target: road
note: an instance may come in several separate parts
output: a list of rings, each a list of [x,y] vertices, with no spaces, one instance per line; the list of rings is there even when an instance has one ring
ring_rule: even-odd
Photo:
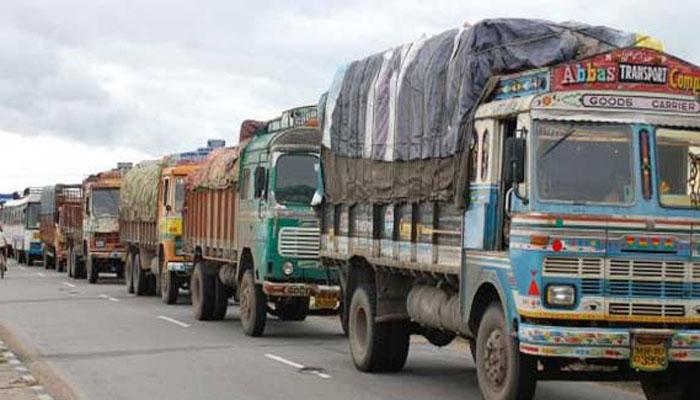
[[[281,322],[270,318],[265,338],[249,338],[242,334],[236,307],[231,307],[225,320],[218,322],[201,322],[194,319],[183,295],[178,306],[166,306],[156,297],[136,297],[127,293],[124,286],[112,278],[93,285],[38,267],[21,267],[11,264],[8,276],[0,282],[0,333],[13,336],[16,346],[25,346],[27,364],[56,400],[69,398],[111,400],[134,399],[328,399],[341,400],[480,399],[473,366],[465,346],[456,345],[440,349],[426,343],[416,337],[412,344],[406,368],[399,374],[363,374],[355,370],[348,353],[348,345],[336,318],[313,317],[304,322]],[[572,400],[601,399],[640,400],[640,395],[616,388],[592,383],[541,382],[538,387],[536,400]]]

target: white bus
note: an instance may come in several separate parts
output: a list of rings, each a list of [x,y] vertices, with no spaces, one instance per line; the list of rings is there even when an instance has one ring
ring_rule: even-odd
[[[24,191],[25,196],[19,199],[9,200],[4,204],[0,213],[0,224],[2,226],[12,254],[16,258],[18,262],[32,265],[35,260],[41,259],[43,255],[39,232],[40,224],[40,201],[41,189],[33,188]]]

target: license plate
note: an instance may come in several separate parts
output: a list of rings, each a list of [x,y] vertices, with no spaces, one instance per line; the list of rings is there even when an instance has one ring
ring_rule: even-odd
[[[314,301],[316,308],[323,309],[332,309],[336,308],[338,301],[337,295],[332,294],[323,294],[315,296]]]
[[[662,371],[668,369],[668,341],[666,337],[662,336],[641,336],[633,336],[630,363],[632,368],[642,371]]]

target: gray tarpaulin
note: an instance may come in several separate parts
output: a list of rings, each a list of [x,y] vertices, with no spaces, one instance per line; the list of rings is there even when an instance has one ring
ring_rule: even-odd
[[[492,19],[418,40],[347,64],[338,70],[321,106],[323,118],[323,156],[327,198],[332,202],[449,200],[463,198],[468,157],[464,141],[470,128],[470,116],[491,77],[498,75],[555,64],[634,44],[635,35],[610,28],[573,23],[556,23],[540,20],[518,19]]]

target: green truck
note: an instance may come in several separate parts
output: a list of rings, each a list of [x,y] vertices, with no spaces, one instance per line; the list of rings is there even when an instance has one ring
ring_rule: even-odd
[[[310,314],[339,314],[340,289],[337,272],[319,264],[320,223],[311,203],[318,198],[321,181],[319,155],[321,136],[317,126],[317,110],[315,106],[297,108],[284,112],[280,117],[265,123],[243,122],[239,146],[216,151],[195,171],[188,176],[184,214],[184,249],[195,262],[190,285],[195,316],[201,320],[216,320],[224,318],[230,296],[239,301],[242,326],[247,335],[258,336],[263,334],[268,313],[282,320],[303,320]]]

